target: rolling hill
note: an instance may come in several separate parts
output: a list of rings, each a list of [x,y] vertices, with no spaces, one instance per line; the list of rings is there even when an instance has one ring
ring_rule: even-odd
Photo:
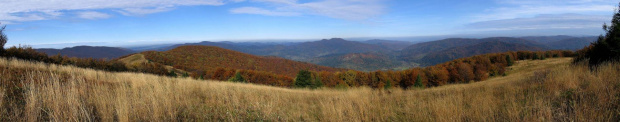
[[[172,66],[176,68],[192,72],[193,71],[207,71],[214,70],[218,68],[238,69],[251,70],[270,72],[291,77],[295,77],[295,76],[299,70],[324,71],[332,72],[337,71],[343,71],[343,69],[332,68],[303,62],[295,61],[277,57],[270,56],[266,57],[252,55],[231,50],[212,46],[181,46],[170,50],[161,52],[153,51],[141,52],[147,60],[163,64]]]
[[[171,46],[164,48],[157,49],[157,51],[166,51],[178,47],[182,46],[193,45],[214,46],[222,48],[236,51],[255,55],[266,56],[276,56],[292,60],[303,61],[309,60],[313,58],[327,55],[336,54],[358,53],[373,52],[385,52],[390,50],[377,44],[370,44],[353,41],[349,41],[339,38],[333,38],[331,39],[325,39],[317,41],[304,42],[300,43],[254,43],[248,42],[244,43],[226,42],[213,42],[205,41],[197,43],[192,43],[180,44]]]
[[[166,51],[179,47],[184,46],[195,45],[210,46],[214,46],[226,49],[239,51],[242,52],[243,52],[241,47],[236,45],[230,44],[231,43],[217,42],[203,41],[201,42],[195,43],[191,43],[179,44],[166,47],[162,48],[156,49],[156,51]]]
[[[476,39],[458,38],[454,38],[435,41],[420,43],[412,45],[402,50],[401,49],[400,57],[402,60],[410,62],[423,63],[425,66],[442,63],[442,61],[448,61],[452,59],[456,59],[458,57],[465,57],[474,55],[482,53],[493,53],[509,51],[530,50],[549,50],[549,47],[539,43],[523,39],[518,38],[504,37],[494,37],[490,38]],[[506,47],[510,47],[517,46],[513,48],[500,49],[496,47],[488,47],[490,46]],[[494,43],[486,43],[484,42],[496,42]],[[481,45],[477,44],[485,43],[485,44]],[[472,50],[470,51],[463,51],[465,50]],[[456,51],[462,51],[460,52],[454,52]]]
[[[575,38],[570,38],[558,41],[546,43],[544,44],[554,49],[565,50],[577,50],[582,49],[587,46],[594,42],[599,38],[597,37],[573,37]]]
[[[362,41],[362,43],[373,44],[382,46],[384,48],[392,50],[401,50],[413,44],[413,42],[402,41],[384,40],[378,39],[374,39],[372,40]]]
[[[338,54],[330,55],[314,58],[308,61],[309,62],[315,64],[332,67],[341,68],[352,69],[362,71],[367,71],[388,70],[400,70],[407,69],[418,65],[414,63],[408,63],[399,59],[395,56],[387,54],[381,53],[350,53],[348,54]]]
[[[576,37],[564,35],[557,35],[555,36],[533,36],[517,37],[519,38],[533,41],[539,43],[543,44],[548,43],[561,41],[567,39],[574,38]]]
[[[47,54],[51,56],[59,54],[65,56],[71,57],[86,58],[108,59],[112,59],[131,54],[136,52],[131,50],[122,48],[115,47],[91,46],[78,46],[74,47],[59,49],[36,49],[36,51],[42,52]]]
[[[547,46],[551,49],[562,50],[576,50],[584,48],[586,46],[590,45],[590,44],[598,39],[598,36],[591,36],[577,37],[571,36],[560,35],[556,36],[536,36],[518,37],[520,38],[540,43]]]
[[[367,52],[385,52],[390,51],[378,45],[360,43],[362,42],[349,41],[339,38],[333,38],[331,39],[325,39],[318,41],[306,42],[296,45],[289,46],[282,50],[268,54],[269,55],[273,55],[283,57],[289,59],[302,61],[311,59],[317,57],[329,55],[334,54],[362,53]]]
[[[478,44],[467,46],[455,47],[448,49],[440,51],[428,53],[425,57],[416,62],[426,65],[433,65],[452,60],[460,58],[483,54],[492,53],[506,52],[511,51],[540,51],[545,50],[544,48],[532,46],[521,44],[512,43],[501,41],[490,41],[484,42]]]

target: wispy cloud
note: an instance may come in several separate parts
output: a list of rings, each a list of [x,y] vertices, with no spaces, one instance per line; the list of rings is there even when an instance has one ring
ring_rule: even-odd
[[[111,16],[111,15],[104,13],[93,11],[86,11],[84,12],[78,12],[77,15],[79,18],[88,19],[103,19],[110,18]]]
[[[17,23],[27,21],[48,20],[66,16],[77,15],[78,18],[91,19],[103,19],[111,17],[114,13],[128,16],[138,16],[169,11],[181,6],[187,6],[206,5],[217,6],[229,3],[250,2],[267,5],[258,7],[254,6],[250,6],[231,9],[230,12],[237,14],[256,14],[272,16],[287,16],[314,15],[325,16],[334,18],[358,20],[365,19],[382,14],[385,7],[383,0],[323,0],[308,2],[302,2],[298,0],[62,0],[58,1],[44,0],[4,0],[0,5],[0,22],[7,23]],[[67,13],[75,13],[75,11],[89,11],[88,13],[66,14]],[[113,11],[113,13],[104,13],[102,12],[94,13],[94,11],[109,11]]]
[[[156,7],[154,8],[127,8],[117,11],[118,12],[126,16],[130,16],[143,15],[156,13],[169,11],[175,9],[172,7]]]
[[[296,16],[300,15],[300,13],[292,12],[282,12],[270,10],[262,9],[263,8],[249,7],[240,7],[242,8],[237,8],[230,10],[231,13],[240,14],[256,14],[272,16]]]
[[[4,0],[0,5],[0,21],[16,22],[43,20],[51,19],[63,15],[63,11],[89,11],[103,9],[117,9],[125,15],[135,15],[148,14],[167,11],[171,9],[175,6],[211,5],[221,5],[225,3],[224,0],[59,0],[61,1],[53,0]],[[240,0],[231,0],[235,2]],[[165,6],[165,8],[160,8],[161,6]],[[77,15],[83,15],[82,13]]]
[[[479,31],[487,31],[510,30],[526,30],[549,29],[572,29],[595,28],[601,28],[602,24],[611,20],[611,16],[593,15],[571,14],[548,14],[546,15],[541,15],[533,17],[527,18],[520,18],[497,20],[485,21],[477,22],[466,25],[469,28]]]
[[[286,13],[285,15],[314,15],[325,16],[333,18],[347,19],[352,20],[361,20],[370,18],[382,14],[385,10],[384,0],[327,0],[311,2],[307,2],[303,3],[296,0],[251,0],[254,2],[258,2],[262,3],[269,4],[274,7],[268,8],[246,7],[231,9],[230,12],[234,13],[257,14],[273,16],[275,12],[279,14]],[[251,10],[249,9],[258,10],[262,12],[239,12],[239,10]]]
[[[609,0],[496,0],[498,7],[489,8],[483,12],[472,16],[468,24],[465,25],[466,30],[471,31],[477,31],[494,32],[498,31],[526,33],[529,32],[542,32],[546,30],[557,30],[555,32],[567,32],[571,31],[583,33],[595,34],[599,32],[594,30],[600,30],[603,23],[610,22],[613,13],[617,3]]]
[[[610,0],[496,0],[497,4],[499,4],[499,7],[495,7],[485,10],[485,12],[473,16],[471,20],[473,22],[496,20],[510,19],[517,18],[532,17],[544,14],[564,14],[568,13],[589,14],[599,14],[597,15],[606,14],[611,14],[616,6],[617,2]]]

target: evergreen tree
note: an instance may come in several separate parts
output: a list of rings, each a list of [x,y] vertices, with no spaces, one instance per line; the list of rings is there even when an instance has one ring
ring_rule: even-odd
[[[173,77],[177,77],[177,75],[174,71],[170,71],[168,74],[168,76]]]
[[[589,59],[589,66],[595,66],[601,63],[609,61],[616,61],[620,60],[620,3],[616,12],[615,11],[610,25],[604,24],[603,29],[607,33],[604,35],[600,35],[597,41],[593,43],[589,46],[579,51],[579,56],[574,61],[577,62],[587,59]]]
[[[0,56],[2,56],[3,55],[5,51],[4,47],[8,40],[8,38],[4,33],[4,29],[5,31],[6,26],[4,26],[0,28]],[[1,22],[0,24],[1,26]]]
[[[506,55],[506,61],[508,66],[510,66],[514,65],[514,61],[512,57],[510,55]]]
[[[414,85],[414,87],[419,88],[423,88],[424,87],[422,83],[422,80],[420,74],[418,74],[416,81]]]
[[[240,72],[236,72],[235,76],[230,78],[229,81],[236,82],[245,82],[243,83],[247,82],[243,77]]]
[[[391,80],[387,80],[386,85],[385,84],[384,89],[390,89],[392,87],[392,83]]]
[[[311,72],[310,72],[306,70],[300,70],[297,75],[294,82],[294,87],[303,88],[303,87],[307,87],[313,85],[311,81]]]

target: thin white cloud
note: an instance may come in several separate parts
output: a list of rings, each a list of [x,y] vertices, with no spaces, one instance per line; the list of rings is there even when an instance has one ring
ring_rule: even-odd
[[[229,0],[232,2],[238,3],[239,2],[244,2],[246,0]]]
[[[474,16],[471,20],[473,22],[487,21],[494,20],[500,20],[517,18],[532,17],[544,14],[564,14],[568,13],[589,14],[609,14],[613,13],[614,9],[618,3],[610,0],[495,0],[499,5],[498,7],[490,8],[484,12]]]
[[[171,7],[157,7],[155,8],[127,8],[117,11],[123,15],[128,16],[143,15],[157,13],[169,11],[175,9]]]
[[[502,33],[500,32],[515,34],[539,34],[543,33],[548,34],[591,34],[595,35],[600,33],[602,24],[610,21],[615,8],[618,3],[607,0],[494,0],[498,5],[495,7],[487,9],[484,12],[471,16],[469,23],[464,26],[466,31],[490,33]]]
[[[237,8],[230,10],[231,13],[240,14],[256,14],[272,16],[296,16],[300,15],[299,13],[291,12],[281,12],[269,10],[264,9],[260,8],[252,7],[240,7],[242,8]]]
[[[602,24],[611,20],[611,16],[593,15],[571,14],[555,14],[551,15],[540,15],[535,17],[527,18],[520,18],[499,20],[495,20],[478,22],[466,25],[467,27],[477,31],[496,31],[500,30],[504,31],[509,30],[533,30],[556,29],[582,29],[601,28]]]
[[[223,5],[225,0],[2,0],[0,6],[0,21],[18,22],[25,21],[31,21],[52,19],[55,17],[63,15],[63,13],[58,11],[76,11],[74,10],[82,11],[84,10],[89,11],[103,9],[118,9],[128,15],[135,15],[155,13],[165,11],[168,9],[156,8],[163,6],[169,7],[180,6],[209,5]],[[231,0],[235,2],[240,0]]]
[[[80,12],[76,13],[77,15],[77,17],[85,19],[104,19],[109,18],[112,16],[110,15],[105,13],[93,11],[83,11],[85,12]]]
[[[308,3],[304,3],[299,6],[303,9],[307,9],[313,12],[314,14],[323,15],[335,18],[353,19],[357,20],[362,19],[366,19],[383,13],[384,6],[381,4],[382,0],[327,0],[325,1]]]
[[[237,8],[229,10],[232,13],[240,13],[239,10],[252,10],[250,9],[261,11],[259,12],[243,12],[249,14],[257,14],[273,16],[273,12],[282,13],[296,13],[302,15],[310,14],[311,15],[327,16],[327,17],[344,19],[355,20],[362,20],[377,16],[383,13],[385,8],[384,0],[325,0],[312,2],[308,2],[302,3],[296,0],[252,0],[253,2],[257,2],[269,4],[275,7],[268,8],[246,7]]]

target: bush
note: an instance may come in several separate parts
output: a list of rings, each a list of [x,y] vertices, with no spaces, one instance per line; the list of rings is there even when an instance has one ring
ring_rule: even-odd
[[[294,82],[294,86],[298,88],[302,88],[312,86],[313,84],[311,80],[311,72],[310,72],[306,70],[300,70],[297,75],[297,77],[296,77]]]
[[[247,82],[243,77],[240,72],[236,72],[235,76],[230,78],[229,81],[236,82],[245,82],[243,83]]]

